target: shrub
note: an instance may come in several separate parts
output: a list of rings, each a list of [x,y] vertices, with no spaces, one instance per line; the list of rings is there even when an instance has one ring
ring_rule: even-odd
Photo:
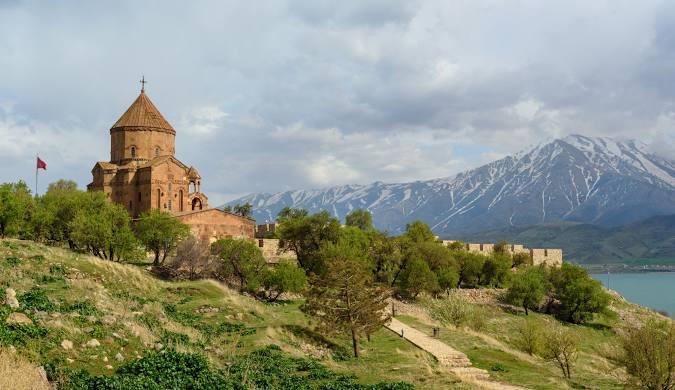
[[[53,312],[58,310],[57,305],[50,301],[47,296],[44,290],[38,287],[35,287],[27,292],[19,296],[18,299],[24,309],[30,309],[40,311]]]
[[[517,347],[531,355],[540,354],[542,350],[545,332],[544,331],[546,325],[540,321],[538,321],[533,318],[527,318],[526,320],[520,323],[516,331],[516,343]]]
[[[572,331],[556,325],[553,329],[548,331],[545,335],[545,341],[543,345],[543,356],[548,360],[556,362],[559,366],[565,378],[571,379],[571,369],[577,358],[578,346],[578,340],[576,336]]]
[[[267,300],[276,301],[283,292],[300,293],[307,287],[307,279],[304,270],[292,263],[287,262],[283,262],[274,267],[266,268],[262,277],[262,285],[265,290]]]
[[[582,323],[592,318],[594,313],[598,313],[605,310],[609,301],[609,296],[603,291],[601,283],[591,278],[585,269],[565,262],[561,267],[552,270],[550,276],[553,288],[552,295],[554,299],[558,300],[560,304],[556,314],[562,320],[574,323]]]
[[[514,277],[511,285],[506,294],[506,300],[510,303],[524,308],[527,316],[529,314],[528,309],[538,309],[545,293],[545,281],[543,273],[539,267],[528,267],[518,272]]]
[[[212,271],[211,267],[209,245],[205,242],[194,237],[190,236],[178,244],[175,256],[168,265],[172,272],[174,277],[184,277],[191,280],[199,278],[207,278],[211,276]]]
[[[621,341],[623,352],[621,360],[627,371],[631,376],[634,383],[648,389],[675,389],[675,324],[669,320],[660,322],[650,321],[641,328],[629,328]]]
[[[439,286],[436,274],[433,273],[426,262],[420,259],[415,259],[410,262],[403,271],[401,275],[400,287],[403,292],[415,299],[420,293],[424,291],[433,293],[439,291]]]
[[[64,371],[68,373],[68,379],[60,383],[61,387],[78,390],[91,389],[103,390],[134,389],[149,390],[180,389],[203,390],[209,389],[224,390],[242,390],[246,389],[289,390],[331,389],[350,390],[412,390],[413,386],[403,382],[395,383],[359,384],[354,376],[335,373],[313,359],[294,358],[287,356],[276,346],[268,346],[243,356],[236,357],[226,372],[212,367],[204,355],[182,353],[170,350],[160,353],[152,352],[141,359],[123,364],[113,376],[93,376],[84,371],[69,371],[48,365],[49,378],[62,378]]]
[[[17,257],[12,256],[6,258],[5,261],[8,266],[13,267],[17,266],[21,264],[21,259]]]
[[[446,324],[450,324],[458,327],[466,323],[470,317],[471,313],[471,309],[470,304],[460,297],[455,294],[450,294],[446,299],[432,299],[425,302],[426,308],[432,318]]]

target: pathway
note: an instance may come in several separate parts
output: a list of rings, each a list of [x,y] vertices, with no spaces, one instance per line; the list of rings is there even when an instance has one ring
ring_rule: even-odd
[[[390,323],[384,326],[400,336],[403,331],[403,338],[435,357],[440,364],[448,367],[450,371],[456,375],[463,381],[475,384],[483,389],[504,390],[525,390],[526,388],[493,381],[486,370],[473,367],[467,356],[463,353],[458,351],[441,341],[425,334],[414,328],[409,326],[394,318],[392,318]]]

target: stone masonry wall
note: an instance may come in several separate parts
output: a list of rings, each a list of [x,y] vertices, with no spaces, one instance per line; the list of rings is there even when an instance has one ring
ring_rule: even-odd
[[[533,261],[533,265],[545,264],[552,266],[560,266],[563,261],[563,256],[562,249],[529,249],[520,244],[513,244],[506,247],[507,253],[512,255],[518,253],[529,253]],[[466,250],[473,253],[478,253],[487,256],[492,255],[494,250],[494,244],[488,243],[479,244],[477,243],[468,243],[464,245]],[[442,244],[448,246],[456,241],[455,240],[443,240]]]

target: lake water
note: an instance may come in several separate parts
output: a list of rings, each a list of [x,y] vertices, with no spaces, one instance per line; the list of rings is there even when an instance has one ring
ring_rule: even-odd
[[[673,318],[675,318],[675,272],[649,272],[645,273],[628,273],[604,274],[591,274],[592,277],[602,282],[606,287],[619,293],[631,302],[657,310],[665,310]]]

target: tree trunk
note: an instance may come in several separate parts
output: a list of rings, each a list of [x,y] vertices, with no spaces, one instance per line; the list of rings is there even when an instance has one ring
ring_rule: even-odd
[[[528,311],[528,307],[525,305],[524,307],[526,315],[527,317],[529,315]]]
[[[159,264],[159,250],[154,250],[155,257],[154,258],[153,265],[158,266]]]
[[[355,329],[353,327],[351,330],[352,338],[352,340],[354,356],[357,358],[359,357],[357,340],[356,333]]]

